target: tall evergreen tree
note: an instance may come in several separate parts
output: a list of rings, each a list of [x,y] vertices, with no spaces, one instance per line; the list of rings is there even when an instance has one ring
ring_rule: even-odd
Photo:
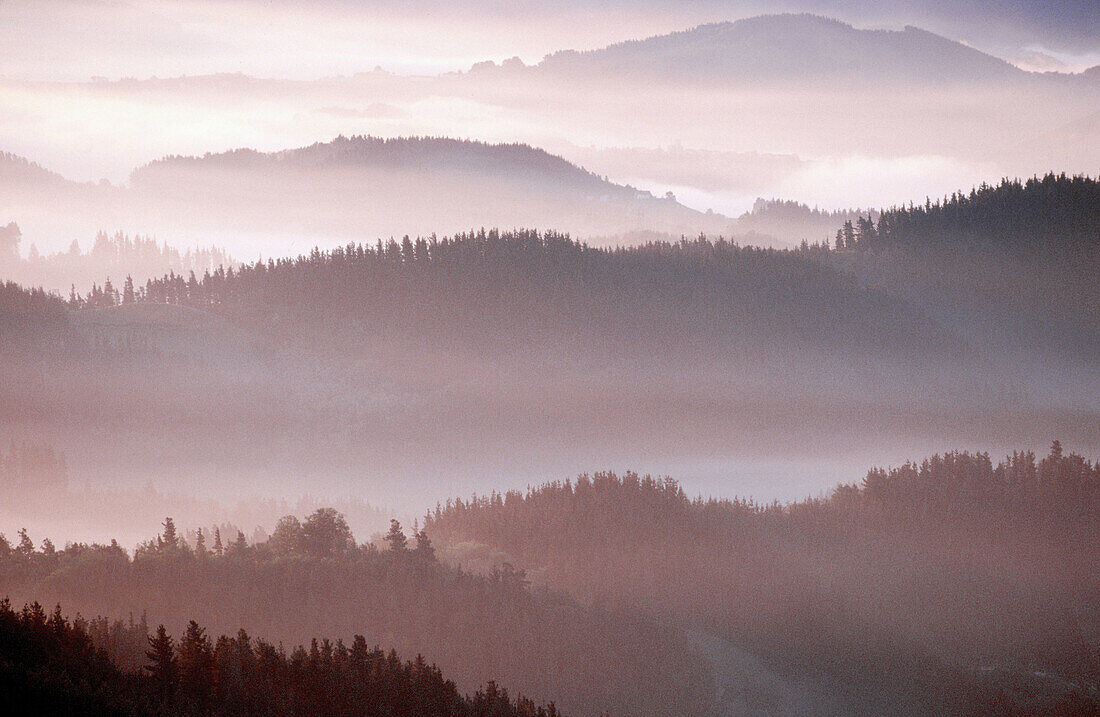
[[[398,520],[391,519],[390,528],[384,539],[389,545],[391,551],[400,552],[407,549],[407,538]]]

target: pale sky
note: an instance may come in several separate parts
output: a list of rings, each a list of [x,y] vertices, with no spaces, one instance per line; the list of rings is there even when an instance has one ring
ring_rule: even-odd
[[[0,4],[0,76],[22,79],[57,80],[188,75],[238,71],[257,76],[305,79],[370,70],[377,65],[398,73],[427,74],[466,68],[477,61],[518,56],[530,64],[559,49],[592,49],[619,41],[684,29],[700,23],[734,20],[765,12],[812,11],[867,27],[895,27],[913,24],[1036,69],[1082,69],[1100,62],[1100,3],[1083,0],[1051,4],[1030,0],[961,3],[926,0],[867,3],[844,0],[702,0],[696,3],[667,0],[584,2],[580,0],[503,3],[486,0],[399,2],[392,1],[318,0],[307,2],[243,0],[150,0],[3,0]]]

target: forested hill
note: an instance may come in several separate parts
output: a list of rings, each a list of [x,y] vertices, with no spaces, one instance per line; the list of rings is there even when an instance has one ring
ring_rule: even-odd
[[[928,198],[924,205],[894,207],[880,212],[876,225],[860,219],[851,227],[846,224],[837,234],[837,241],[850,248],[873,249],[882,247],[919,248],[991,248],[1014,254],[1030,254],[1065,251],[1100,252],[1100,181],[1092,177],[1050,173],[1024,181],[1005,179],[998,185],[983,184],[967,193],[956,193],[935,202]]]
[[[490,144],[484,142],[437,137],[384,138],[371,136],[340,136],[330,142],[318,143],[300,148],[268,153],[245,149],[201,156],[170,156],[136,169],[131,177],[140,184],[148,176],[172,167],[258,168],[267,171],[286,171],[290,169],[315,169],[345,167],[363,167],[437,172],[441,171],[475,175],[492,175],[534,183],[552,193],[579,192],[600,195],[612,194],[634,196],[637,191],[610,182],[569,162],[563,158],[526,144]]]
[[[22,156],[7,152],[0,151],[0,178],[8,188],[13,185],[44,187],[54,187],[67,184],[68,180],[56,173],[50,171]]]
[[[66,304],[60,297],[40,289],[28,289],[12,282],[0,281],[0,338],[0,354],[31,348],[44,340],[63,338],[69,334],[68,314]]]
[[[444,546],[486,545],[554,586],[590,600],[621,601],[641,610],[722,635],[739,646],[830,674],[864,699],[875,700],[858,686],[875,683],[887,693],[877,711],[949,714],[994,711],[1006,714],[1093,714],[1100,703],[1100,621],[1092,607],[1100,597],[1100,465],[1068,452],[1056,441],[1045,458],[1022,450],[995,464],[987,454],[951,453],[888,470],[872,469],[860,484],[840,486],[828,497],[784,505],[738,500],[689,498],[674,480],[604,473],[466,501],[449,501],[430,515],[425,527]]]
[[[498,144],[433,137],[404,137],[385,139],[368,136],[337,137],[330,142],[268,154],[247,149],[198,157],[168,157],[133,171],[128,198],[146,208],[157,208],[168,216],[150,216],[150,227],[170,219],[213,232],[232,225],[275,234],[293,233],[320,238],[398,236],[404,233],[454,232],[485,225],[553,227],[587,237],[612,237],[636,231],[682,234],[727,232],[732,221],[725,216],[691,210],[670,197],[656,197],[648,191],[611,182],[547,152],[524,144]]]
[[[196,619],[214,635],[242,630],[271,644],[305,644],[323,636],[343,641],[355,652],[355,634],[405,655],[424,655],[417,668],[386,658],[393,679],[385,681],[379,699],[408,700],[404,688],[423,679],[426,699],[456,694],[427,663],[436,663],[461,693],[471,694],[492,680],[546,704],[552,701],[570,714],[706,714],[714,695],[706,668],[676,631],[612,609],[586,607],[562,594],[530,586],[523,571],[504,566],[483,576],[440,563],[428,534],[418,529],[409,534],[394,520],[386,537],[359,544],[341,513],[326,507],[303,518],[284,516],[266,541],[249,543],[242,535],[177,530],[171,517],[165,520],[163,532],[128,554],[116,544],[68,544],[62,550],[46,539],[39,548],[24,529],[10,541],[0,535],[0,585],[14,602],[60,603],[80,615],[146,615],[150,625],[163,623],[178,639],[193,631],[188,622]],[[326,700],[338,699],[343,684],[351,695],[364,688],[340,643],[322,643],[319,667],[333,670],[324,693],[309,692],[298,714],[313,704],[312,714],[327,714]],[[298,687],[316,689],[324,683],[311,647],[310,654],[293,653],[288,660],[291,674],[305,673],[304,682],[271,687],[273,699],[291,698]],[[123,667],[139,669],[146,663],[131,634],[104,626],[101,632]],[[209,697],[224,666],[216,662],[203,667],[211,682],[181,688]],[[289,665],[274,659],[268,669],[281,676]],[[429,709],[391,714],[452,714]],[[459,715],[467,714],[464,700],[456,700]],[[229,658],[215,643],[214,657]],[[270,676],[254,674],[260,684]]]
[[[9,707],[16,705],[28,715],[201,715],[227,717],[267,714],[344,717],[433,715],[457,717],[555,717],[560,714],[552,703],[540,706],[521,696],[513,699],[505,689],[491,682],[471,697],[463,696],[452,681],[418,655],[414,661],[402,661],[395,652],[370,647],[361,634],[350,643],[313,640],[308,650],[300,645],[288,655],[282,645],[250,637],[246,631],[214,637],[193,620],[175,640],[161,625],[151,636],[145,622],[77,618],[66,620],[59,606],[48,616],[37,601],[16,612],[6,598],[0,600],[0,696]]]
[[[903,86],[1014,81],[1029,75],[1004,61],[938,35],[910,26],[901,31],[858,29],[837,20],[806,14],[785,14],[754,17],[733,22],[707,24],[685,31],[622,43],[586,52],[567,51],[554,53],[537,66],[538,71],[572,77],[648,78],[652,81],[677,81],[727,85],[789,83],[807,84],[836,83],[851,86],[872,82]]]
[[[1029,363],[1087,366],[1076,389],[1082,396],[1096,395],[1094,366],[1100,362],[1100,284],[1095,280],[1100,270],[1100,181],[1091,177],[1048,174],[1023,181],[1006,179],[996,186],[985,185],[935,201],[883,210],[878,217],[859,217],[835,228],[834,244],[838,251],[814,255],[857,279],[861,285],[877,289],[914,305],[946,326],[1001,355],[1021,356]]]
[[[496,347],[505,349],[619,346],[619,350],[648,351],[665,357],[710,354],[718,348],[763,352],[799,345],[826,351],[868,350],[886,356],[959,355],[962,344],[903,303],[857,287],[836,271],[793,253],[742,247],[724,240],[700,239],[616,249],[597,249],[555,232],[485,230],[451,237],[392,240],[372,246],[354,245],[291,259],[271,260],[197,278],[170,276],[141,286],[137,301],[186,304],[265,326],[277,318],[314,331],[340,323],[342,337],[405,338],[431,337],[438,345]],[[112,298],[92,295],[91,305]]]

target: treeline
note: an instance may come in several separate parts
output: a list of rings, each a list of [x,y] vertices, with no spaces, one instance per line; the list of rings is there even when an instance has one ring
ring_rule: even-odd
[[[131,715],[394,715],[435,715],[451,717],[554,717],[559,714],[554,704],[539,705],[521,696],[515,698],[491,681],[471,697],[463,696],[452,682],[419,655],[413,661],[402,661],[395,652],[369,647],[363,635],[356,635],[349,646],[342,641],[312,640],[308,649],[300,645],[289,654],[282,646],[251,637],[243,630],[213,638],[193,619],[176,641],[162,625],[150,636],[145,623],[114,624],[114,635],[125,634],[124,643],[105,640],[104,620],[65,619],[59,606],[48,616],[37,601],[16,612],[7,598],[0,600],[0,701],[32,714]],[[121,667],[115,654],[121,644],[141,647],[140,669]]]
[[[1095,250],[1100,247],[1100,182],[1090,177],[1050,173],[1024,180],[1004,178],[999,185],[980,184],[967,194],[958,192],[934,202],[929,198],[924,205],[894,207],[881,211],[876,223],[871,215],[846,221],[834,240],[838,249],[913,248],[960,248],[970,245],[995,248],[1014,254],[1032,254],[1059,251]]]
[[[200,157],[171,155],[136,169],[133,174],[134,181],[140,184],[164,169],[179,167],[212,167],[262,169],[283,171],[287,168],[313,168],[332,165],[461,172],[466,173],[483,172],[509,178],[516,176],[546,184],[556,180],[559,186],[548,188],[555,194],[566,190],[633,195],[641,193],[635,189],[612,184],[600,177],[544,150],[523,143],[496,144],[443,137],[418,136],[385,138],[366,135],[340,136],[329,142],[318,142],[306,147],[269,153],[248,149],[238,149],[216,154],[208,153]]]
[[[808,247],[811,239],[819,246],[828,247],[831,234],[834,228],[848,222],[856,221],[863,218],[864,210],[857,209],[841,210],[822,209],[791,200],[757,198],[751,210],[740,215],[736,221],[736,227],[739,231],[754,232],[775,237],[792,245],[802,243]],[[868,219],[873,221],[879,212],[867,212]]]
[[[66,326],[67,322],[66,304],[57,294],[48,292],[40,288],[25,288],[11,281],[0,281],[0,331],[5,338],[25,338],[40,335],[55,334]],[[15,348],[9,339],[1,348],[9,350]]]
[[[796,253],[741,246],[726,240],[695,239],[610,249],[592,247],[555,232],[482,230],[450,237],[404,237],[370,245],[356,244],[294,258],[274,259],[187,277],[174,274],[151,280],[135,294],[138,301],[189,305],[262,326],[290,324],[314,332],[339,324],[343,341],[454,340],[482,348],[517,349],[570,343],[577,346],[628,342],[637,347],[658,345],[670,351],[686,350],[700,342],[743,348],[782,336],[826,346],[872,345],[903,353],[937,348],[948,353],[958,348],[937,332],[935,327],[903,304],[857,287],[835,270]],[[90,295],[82,303],[97,303]]]
[[[860,285],[886,293],[913,306],[1011,368],[1021,362],[1090,367],[1081,373],[1082,381],[1100,359],[1100,326],[1093,318],[1100,309],[1100,285],[1095,280],[1100,267],[1100,181],[1087,177],[1050,174],[1024,181],[1006,179],[996,186],[985,185],[920,206],[896,207],[883,211],[876,222],[865,216],[844,223],[835,236],[835,251],[806,250],[802,253],[853,277]],[[1063,370],[1052,378],[1072,385],[1076,380]]]
[[[585,599],[622,605],[720,635],[780,662],[826,672],[861,695],[916,705],[915,709],[962,714],[975,709],[1016,713],[1094,710],[1100,705],[1100,623],[1092,607],[1100,597],[1100,466],[1055,445],[1044,459],[1021,451],[994,465],[987,454],[952,453],[890,470],[873,469],[859,485],[841,486],[828,497],[785,505],[688,497],[674,480],[606,473],[440,506],[426,519],[426,527],[444,546],[486,544],[552,585]]]
[[[139,291],[145,279],[170,273],[208,272],[222,266],[234,266],[235,262],[225,251],[217,247],[187,249],[182,251],[147,236],[130,236],[120,232],[110,235],[102,231],[97,233],[90,248],[85,252],[77,240],[73,240],[67,251],[42,255],[32,242],[25,258],[18,252],[23,233],[14,222],[0,228],[0,275],[26,286],[40,287],[68,295],[70,305],[110,306],[135,300],[135,283]]]
[[[529,586],[522,571],[500,571],[485,577],[442,565],[423,529],[408,535],[395,521],[382,540],[358,544],[340,513],[321,508],[303,520],[284,517],[265,543],[250,543],[244,535],[196,532],[194,545],[183,540],[173,521],[167,519],[160,536],[139,546],[132,557],[118,545],[71,544],[59,549],[46,540],[39,549],[24,530],[15,541],[0,540],[0,585],[14,600],[63,604],[86,615],[146,615],[150,624],[164,623],[171,634],[184,635],[189,619],[199,620],[213,634],[242,630],[275,643],[306,644],[319,634],[351,644],[354,634],[372,635],[381,646],[406,654],[423,654],[468,693],[492,679],[542,702],[555,701],[563,710],[579,714],[620,713],[707,714],[714,695],[708,671],[676,631],[655,625],[626,612],[585,607],[559,593]],[[120,662],[132,666],[142,663],[124,626],[98,630],[110,635]]]

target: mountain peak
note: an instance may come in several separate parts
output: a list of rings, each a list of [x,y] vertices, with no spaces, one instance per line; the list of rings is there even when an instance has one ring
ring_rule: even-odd
[[[679,32],[619,43],[597,50],[583,52],[565,51],[549,55],[537,66],[541,71],[575,76],[589,74],[594,78],[627,76],[684,81],[736,83],[782,82],[787,83],[850,83],[885,82],[905,84],[917,82],[949,83],[980,82],[1023,76],[1027,74],[1004,61],[954,41],[916,27],[893,30],[859,29],[838,20],[814,14],[771,14],[729,22],[705,24]]]

